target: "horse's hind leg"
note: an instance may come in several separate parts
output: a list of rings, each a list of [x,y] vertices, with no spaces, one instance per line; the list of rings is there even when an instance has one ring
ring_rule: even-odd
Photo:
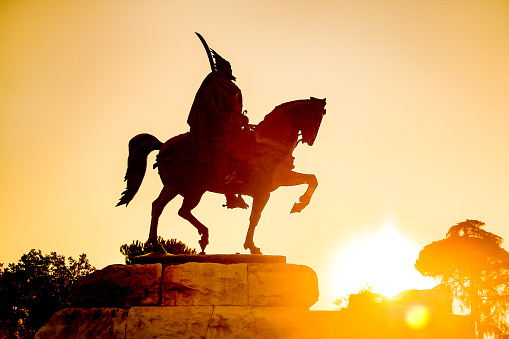
[[[270,192],[265,194],[259,195],[253,197],[253,203],[250,218],[250,222],[244,245],[244,248],[247,249],[249,248],[251,254],[262,254],[259,248],[255,246],[253,238],[254,238],[254,232],[257,225],[261,217],[261,214],[270,197]]]
[[[149,243],[157,243],[157,231],[159,218],[164,208],[177,194],[176,190],[173,187],[165,185],[162,190],[158,198],[153,202],[152,207],[152,216],[149,237],[147,241]]]
[[[194,226],[197,228],[198,232],[201,236],[199,242],[202,252],[199,254],[205,254],[205,249],[209,242],[208,228],[205,226],[192,215],[191,210],[195,208],[199,203],[204,192],[193,194],[189,194],[184,197],[183,203],[181,207],[178,212],[178,215],[190,222]]]

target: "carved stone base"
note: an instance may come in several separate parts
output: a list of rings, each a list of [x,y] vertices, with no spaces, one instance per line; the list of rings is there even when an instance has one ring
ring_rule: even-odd
[[[51,320],[37,332],[36,338],[67,338],[71,337],[118,338],[311,338],[309,318],[309,308],[318,300],[318,282],[315,272],[307,266],[281,263],[255,264],[249,263],[234,264],[200,263],[193,262],[173,265],[154,264],[140,265],[111,265],[82,279],[76,289],[71,307],[55,313]]]

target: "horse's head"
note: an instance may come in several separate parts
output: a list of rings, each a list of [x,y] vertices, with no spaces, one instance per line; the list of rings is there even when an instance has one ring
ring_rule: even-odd
[[[287,145],[291,148],[295,147],[299,136],[302,138],[302,142],[313,145],[317,135],[325,110],[326,99],[309,98],[311,99],[290,101],[277,106],[272,112],[267,115],[261,123],[256,126],[255,130],[264,136],[283,143]]]
[[[326,99],[319,99],[312,97],[308,100],[303,100],[296,113],[296,118],[294,122],[296,126],[301,132],[302,138],[302,142],[312,146],[316,138],[322,119],[326,112],[325,106],[326,104]]]

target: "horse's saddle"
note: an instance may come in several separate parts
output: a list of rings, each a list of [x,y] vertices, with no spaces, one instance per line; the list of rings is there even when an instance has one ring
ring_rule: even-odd
[[[287,148],[284,144],[261,135],[255,131],[247,129],[240,134],[233,138],[230,153],[230,159],[248,162],[254,161],[258,162],[264,157],[268,156],[283,159],[288,162],[288,167],[293,168],[293,158],[291,154],[291,150]],[[155,167],[161,162],[168,162],[176,158],[186,161],[194,161],[196,158],[191,136],[189,132],[179,135],[167,141],[162,147],[156,158],[157,160]]]

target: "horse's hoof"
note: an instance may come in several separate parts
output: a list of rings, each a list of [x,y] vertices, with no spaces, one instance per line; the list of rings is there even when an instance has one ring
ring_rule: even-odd
[[[201,253],[204,253],[204,251],[208,244],[208,240],[200,240],[199,243],[200,247],[202,251]]]
[[[145,242],[145,246],[153,246],[159,243],[157,239],[158,238],[150,238]]]
[[[295,213],[295,212],[299,213],[307,206],[303,203],[295,203],[290,212],[291,213]]]
[[[256,247],[253,242],[249,243],[245,243],[244,245],[244,249],[249,249],[251,254],[262,254],[262,251],[261,253],[260,248]]]
[[[152,242],[148,242],[145,244],[145,248],[146,252],[155,254],[162,255],[167,254],[167,253],[166,249],[162,246],[162,244],[156,241],[156,242],[150,241]]]
[[[262,255],[262,253],[260,249],[261,248],[255,247],[251,249],[250,250],[251,254],[255,254]]]
[[[199,244],[202,251],[200,254],[205,254],[205,249],[209,243],[208,237],[209,239],[208,232],[208,231],[201,234],[201,239],[199,240]]]

